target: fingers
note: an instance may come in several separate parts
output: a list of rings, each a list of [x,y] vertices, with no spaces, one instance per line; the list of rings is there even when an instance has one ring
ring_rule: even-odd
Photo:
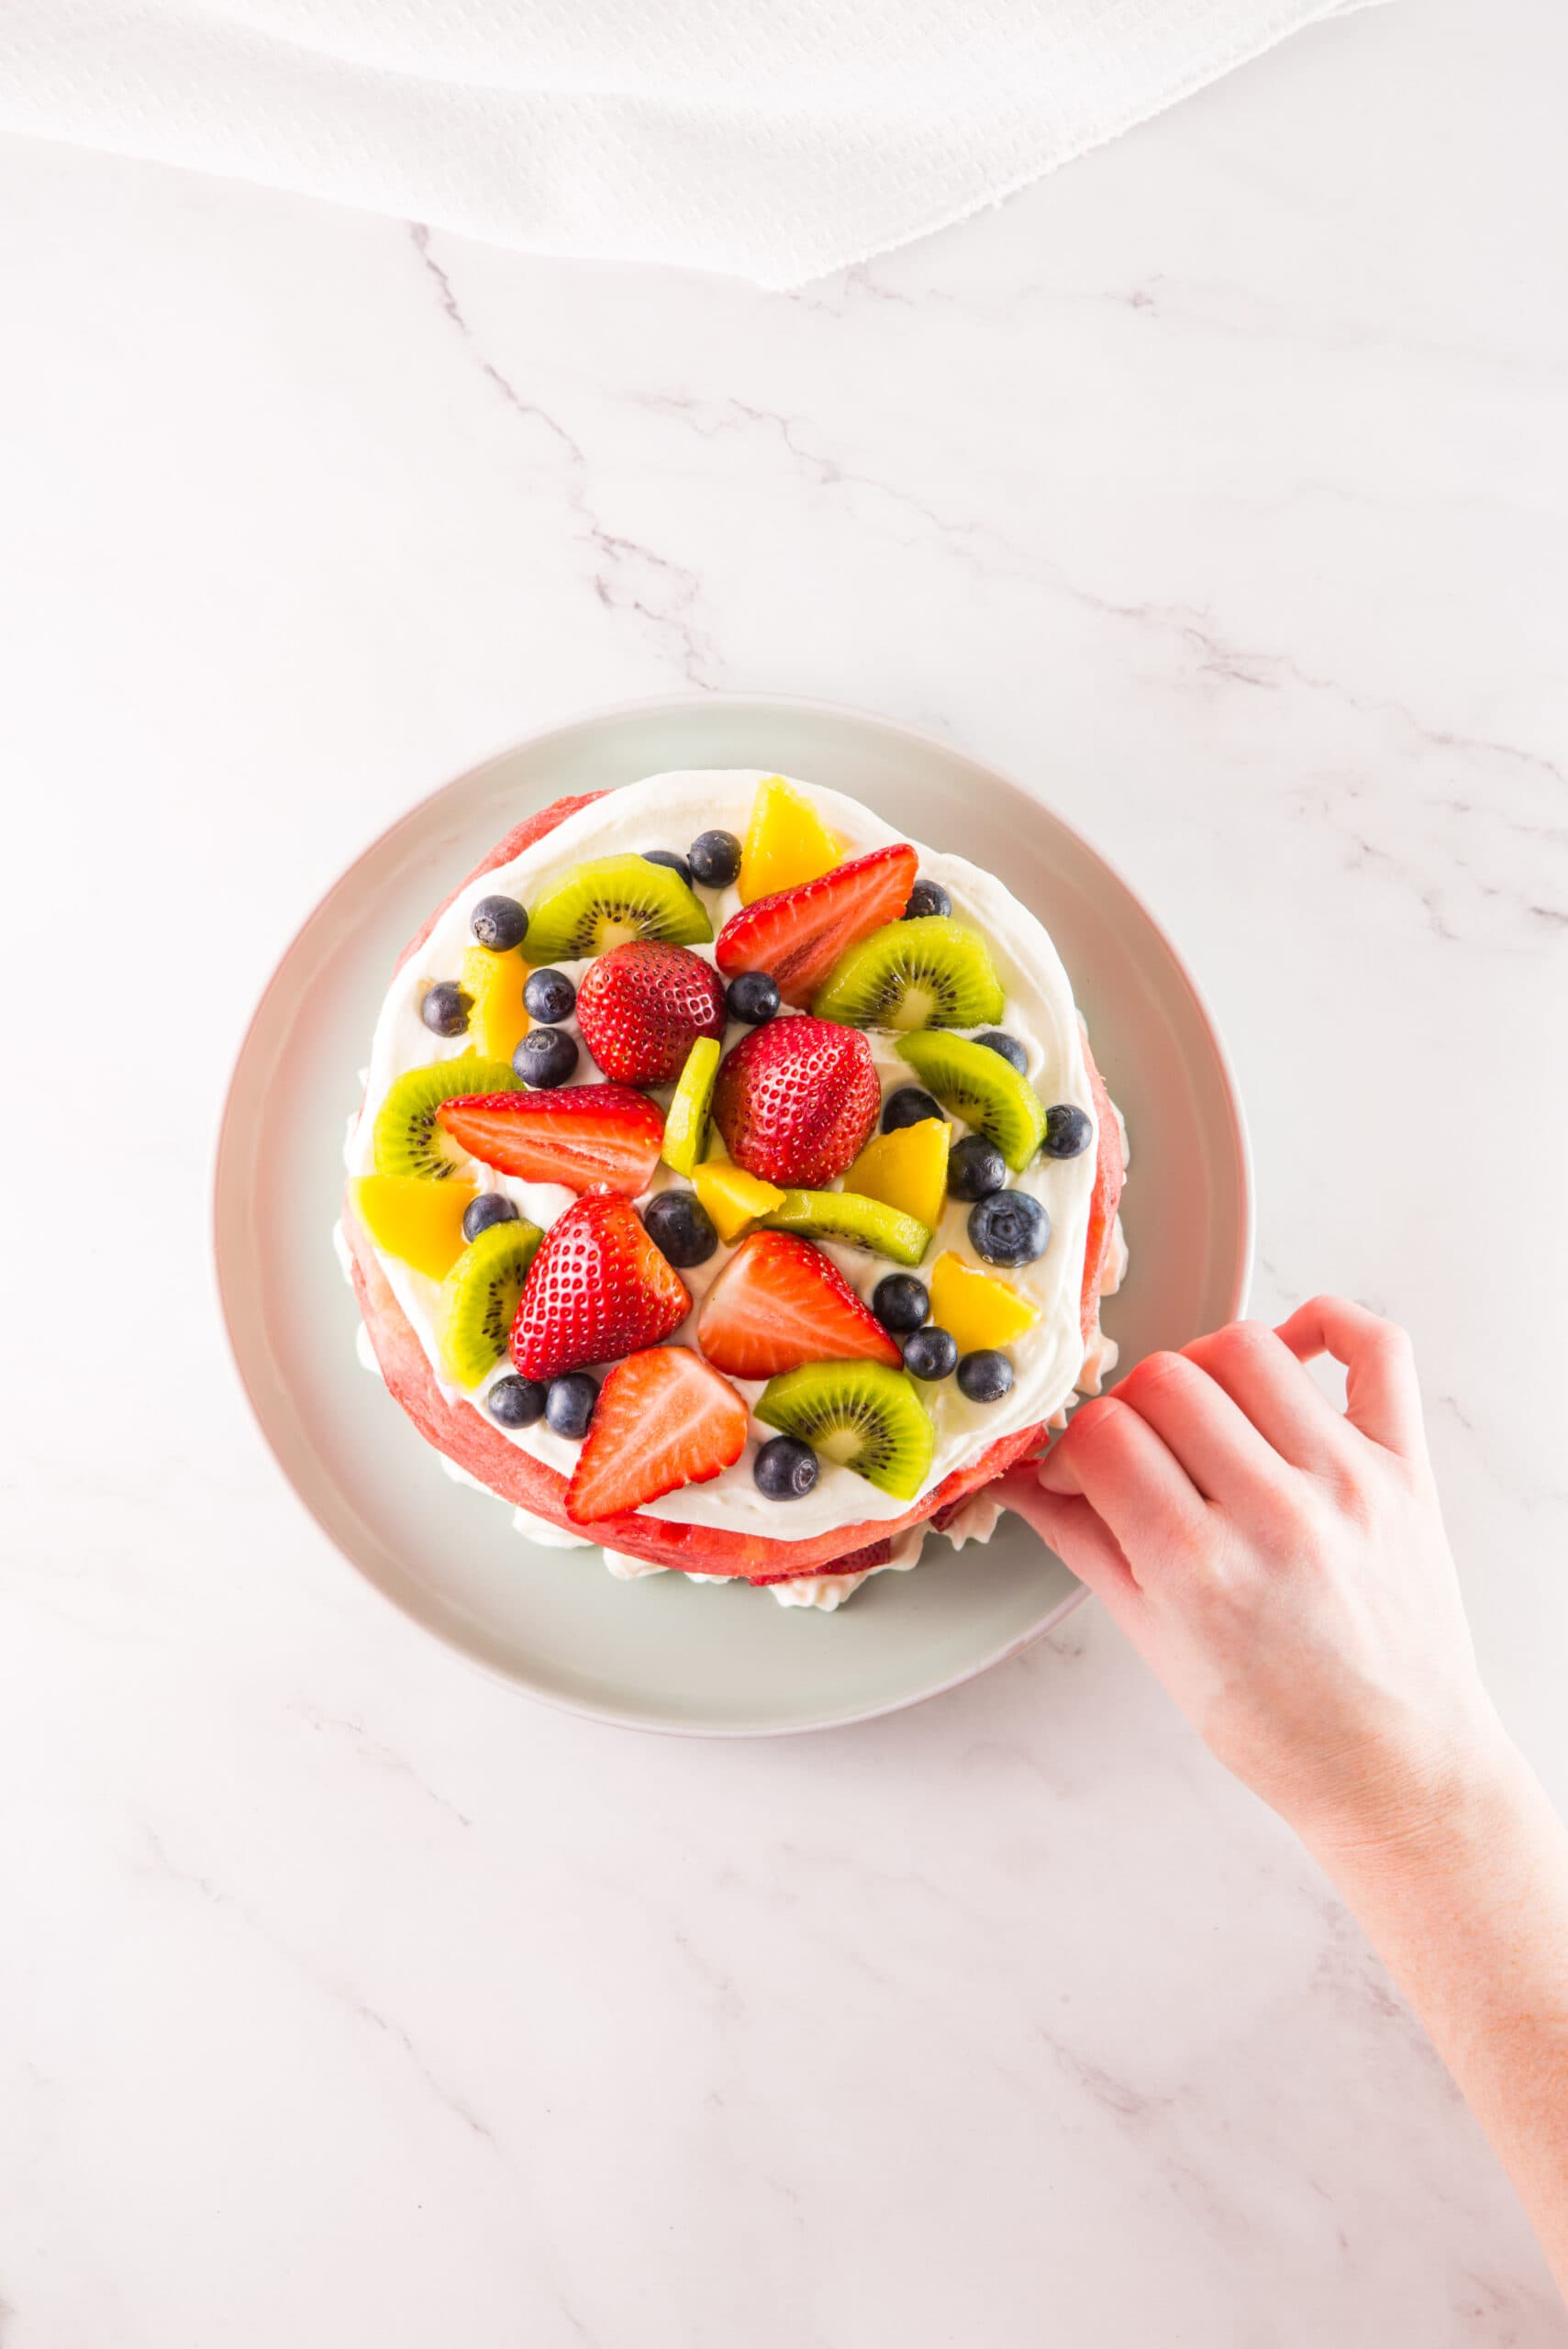
[[[1286,1464],[1226,1386],[1187,1354],[1159,1353],[1144,1358],[1117,1386],[1114,1394],[1154,1430],[1200,1494],[1242,1516],[1281,1507]],[[1312,1382],[1272,1336],[1266,1333],[1293,1375],[1310,1387]]]
[[[1085,1498],[1140,1577],[1145,1559],[1155,1564],[1202,1540],[1207,1532],[1207,1503],[1159,1433],[1139,1412],[1115,1394],[1084,1404],[1040,1469],[1040,1484],[1048,1494]]]
[[[1012,1471],[996,1490],[1005,1506],[1027,1520],[1048,1545],[1125,1626],[1142,1605],[1137,1586],[1120,1547],[1085,1500],[1077,1496],[1060,1496],[1041,1489],[1032,1465]]]
[[[1307,1303],[1280,1326],[1277,1336],[1302,1364],[1326,1353],[1343,1365],[1347,1374],[1347,1419],[1366,1436],[1409,1459],[1423,1460],[1426,1453],[1424,1424],[1410,1340],[1402,1328],[1342,1297],[1318,1297]]]
[[[1305,1371],[1299,1360],[1275,1332],[1261,1323],[1242,1320],[1186,1346],[1183,1354],[1224,1390],[1266,1443],[1287,1463],[1309,1472],[1324,1473],[1342,1460],[1353,1439],[1348,1436],[1342,1416]]]

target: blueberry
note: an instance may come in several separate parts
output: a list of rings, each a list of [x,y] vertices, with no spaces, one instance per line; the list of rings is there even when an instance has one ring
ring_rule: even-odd
[[[884,1327],[897,1334],[917,1330],[927,1321],[930,1308],[929,1294],[921,1282],[908,1275],[894,1274],[883,1277],[876,1285],[871,1299],[873,1311]]]
[[[475,1197],[464,1209],[462,1225],[464,1240],[472,1242],[485,1230],[495,1224],[518,1218],[518,1209],[506,1195],[496,1192],[485,1192]]]
[[[937,883],[918,878],[912,890],[902,918],[908,919],[935,916],[946,917],[951,914],[951,900],[948,892]]]
[[[903,1350],[905,1367],[913,1375],[927,1382],[943,1379],[952,1373],[958,1359],[957,1342],[950,1332],[934,1325],[929,1325],[914,1331],[904,1340]]]
[[[1004,1188],[984,1197],[970,1210],[967,1226],[969,1238],[977,1253],[987,1263],[1008,1266],[1023,1265],[1039,1258],[1046,1250],[1051,1235],[1050,1219],[1038,1200],[1027,1193]]]
[[[527,1086],[543,1089],[554,1088],[567,1082],[576,1068],[580,1051],[576,1040],[557,1028],[543,1026],[531,1029],[517,1047],[513,1056],[513,1070]]]
[[[547,1390],[544,1383],[508,1374],[495,1381],[485,1397],[486,1406],[492,1417],[501,1425],[510,1428],[522,1428],[533,1425],[544,1413],[547,1404]]]
[[[973,1132],[952,1146],[948,1162],[947,1186],[951,1197],[962,1201],[976,1202],[1003,1188],[1008,1176],[1006,1162],[1001,1150],[984,1135]]]
[[[800,1497],[810,1491],[817,1481],[818,1464],[816,1453],[808,1445],[795,1439],[780,1434],[761,1445],[753,1464],[753,1478],[759,1489],[769,1498],[785,1500]]]
[[[428,1029],[444,1037],[454,1037],[465,1032],[473,1006],[472,999],[455,982],[439,982],[427,989],[421,1004],[421,1018]]]
[[[717,1233],[705,1208],[690,1190],[669,1189],[651,1197],[641,1213],[645,1229],[669,1264],[678,1268],[689,1268],[708,1260],[717,1246]]]
[[[889,1095],[884,1104],[881,1116],[881,1128],[884,1133],[944,1115],[940,1107],[930,1094],[917,1086],[902,1086]]]
[[[689,887],[692,880],[692,872],[687,861],[673,852],[663,850],[642,852],[644,861],[665,866],[675,872],[684,883]]]
[[[493,952],[503,952],[518,948],[525,939],[528,925],[528,914],[517,900],[503,895],[491,895],[481,899],[474,907],[471,918],[473,933],[479,943]]]
[[[711,829],[701,833],[687,851],[691,874],[703,886],[724,889],[738,879],[741,858],[741,841],[734,835],[723,829]]]
[[[530,972],[524,985],[523,1003],[531,1019],[544,1024],[557,1024],[570,1017],[575,1008],[576,991],[572,981],[561,971],[547,966]]]
[[[1059,1104],[1048,1108],[1043,1150],[1046,1155],[1059,1159],[1069,1159],[1081,1153],[1092,1141],[1094,1131],[1092,1121],[1084,1110],[1073,1104]]]
[[[957,1382],[961,1390],[970,1399],[982,1405],[1000,1401],[1014,1385],[1014,1366],[1005,1353],[994,1349],[980,1349],[963,1355],[957,1364]]]
[[[1024,1048],[1016,1039],[1000,1030],[991,1030],[977,1035],[973,1040],[976,1043],[995,1052],[1006,1061],[1020,1074],[1027,1074],[1028,1057]]]
[[[587,1373],[577,1372],[557,1377],[549,1383],[544,1413],[550,1428],[560,1436],[580,1442],[588,1431],[598,1398],[598,1382]]]
[[[747,972],[740,974],[729,983],[726,995],[727,1010],[730,1018],[754,1027],[765,1025],[775,1017],[781,1007],[780,991],[774,980],[765,972]]]

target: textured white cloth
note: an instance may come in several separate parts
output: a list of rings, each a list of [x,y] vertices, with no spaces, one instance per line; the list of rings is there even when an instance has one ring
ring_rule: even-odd
[[[1175,101],[1307,24],[1340,13],[1345,0],[0,0],[0,128],[197,168],[396,214],[540,253],[687,263],[785,287],[880,251],[990,204]]]

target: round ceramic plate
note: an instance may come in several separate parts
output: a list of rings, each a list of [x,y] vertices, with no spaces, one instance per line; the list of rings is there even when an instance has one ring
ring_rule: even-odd
[[[558,796],[678,768],[773,768],[851,794],[933,848],[954,850],[999,873],[1054,935],[1130,1136],[1132,1174],[1124,1208],[1132,1270],[1105,1318],[1128,1365],[1152,1348],[1176,1346],[1235,1316],[1245,1293],[1251,1250],[1250,1173],[1243,1119],[1221,1042],[1178,953],[1129,887],[1079,837],[1017,785],[945,746],[869,717],[788,701],[701,698],[615,711],[539,736],[435,793],[377,841],[328,894],[283,957],[244,1040],[226,1107],[216,1164],[215,1232],[220,1296],[239,1367],[261,1427],[297,1495],[349,1559],[416,1621],[540,1698],[620,1725],[708,1734],[779,1732],[841,1723],[906,1706],[970,1678],[1048,1631],[1084,1594],[1020,1520],[1005,1516],[991,1543],[957,1552],[935,1538],[917,1572],[875,1576],[836,1615],[779,1608],[764,1589],[690,1586],[676,1573],[623,1585],[607,1575],[596,1551],[547,1551],[518,1538],[504,1504],[456,1484],[355,1355],[357,1309],[330,1247],[343,1179],[342,1143],[379,1007],[401,944],[510,825]]]

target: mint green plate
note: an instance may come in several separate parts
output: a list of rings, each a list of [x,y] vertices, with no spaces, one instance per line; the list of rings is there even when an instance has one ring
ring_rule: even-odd
[[[877,1576],[836,1615],[779,1608],[764,1590],[691,1586],[675,1574],[622,1585],[605,1572],[598,1552],[541,1550],[514,1534],[505,1505],[455,1484],[353,1353],[357,1312],[328,1246],[343,1178],[340,1144],[395,953],[428,912],[513,822],[557,796],[683,767],[773,767],[852,794],[934,848],[955,850],[999,873],[1053,933],[1131,1136],[1134,1165],[1124,1210],[1132,1271],[1105,1316],[1128,1364],[1233,1319],[1246,1292],[1251,1233],[1249,1154],[1240,1107],[1219,1036],[1173,946],[1123,880],[1077,835],[1018,785],[943,745],[869,716],[791,701],[702,697],[616,710],[539,736],[434,793],[375,841],[328,893],[284,954],[239,1050],[216,1160],[215,1240],[221,1303],[240,1375],[264,1434],[300,1499],[349,1560],[415,1621],[540,1699],[622,1726],[717,1735],[782,1732],[844,1723],[905,1707],[967,1680],[1040,1637],[1083,1597],[1079,1585],[1018,1520],[1005,1517],[990,1544],[958,1552],[934,1538],[916,1573]]]

